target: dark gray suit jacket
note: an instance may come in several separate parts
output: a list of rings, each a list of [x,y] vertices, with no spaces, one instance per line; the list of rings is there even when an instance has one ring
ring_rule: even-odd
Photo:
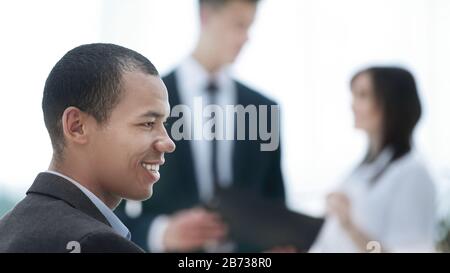
[[[65,179],[56,175],[48,173],[40,173],[27,193],[26,197],[16,205],[14,209],[3,217],[0,221],[0,252],[78,252],[120,252],[135,253],[144,252],[138,246],[117,234],[111,227],[108,221],[86,195],[73,184]]]

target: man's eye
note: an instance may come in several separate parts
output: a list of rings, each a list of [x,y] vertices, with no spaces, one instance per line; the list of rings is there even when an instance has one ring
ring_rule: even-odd
[[[155,122],[145,122],[147,123],[143,123],[143,126],[150,128],[152,128],[155,124]]]

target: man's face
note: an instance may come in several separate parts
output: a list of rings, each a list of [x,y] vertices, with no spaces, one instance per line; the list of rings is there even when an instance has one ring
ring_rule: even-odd
[[[216,56],[220,56],[223,64],[232,63],[236,58],[244,45],[248,39],[248,32],[254,20],[256,9],[256,4],[246,1],[240,1],[236,0],[225,4],[224,6],[216,9],[210,8],[204,8],[205,16],[203,27],[203,32],[208,38],[210,44],[215,51]]]
[[[153,184],[160,178],[158,170],[160,165],[164,164],[164,153],[174,151],[175,145],[167,134],[164,123],[169,114],[170,109],[168,101],[167,91],[165,86],[159,77],[137,72],[124,72],[122,79],[122,92],[120,101],[112,111],[106,123],[95,127],[89,145],[92,168],[92,172],[97,182],[102,187],[102,191],[110,194],[114,197],[136,200],[143,200],[151,197]]]

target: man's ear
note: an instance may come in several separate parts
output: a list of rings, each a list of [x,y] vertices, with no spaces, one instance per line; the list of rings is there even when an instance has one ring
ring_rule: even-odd
[[[85,144],[87,141],[87,129],[86,131],[87,114],[83,112],[79,109],[72,106],[65,109],[62,116],[62,125],[64,136],[66,141],[81,144]]]

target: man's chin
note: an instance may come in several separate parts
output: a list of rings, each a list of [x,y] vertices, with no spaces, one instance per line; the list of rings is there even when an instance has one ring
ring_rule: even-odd
[[[141,191],[137,193],[128,194],[126,198],[124,198],[128,200],[139,201],[144,201],[150,199],[153,194],[153,190],[154,189],[150,188],[149,189]]]

